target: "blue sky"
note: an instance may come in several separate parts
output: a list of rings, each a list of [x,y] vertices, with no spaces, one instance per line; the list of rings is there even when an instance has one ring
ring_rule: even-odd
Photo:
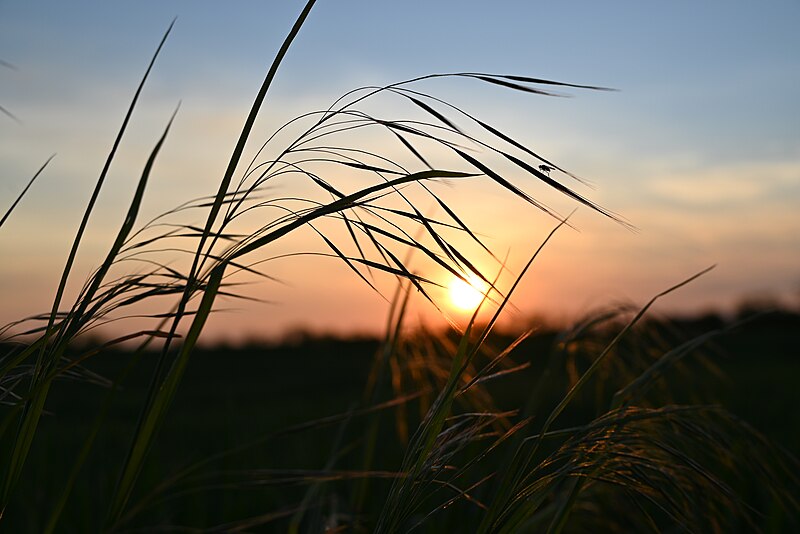
[[[545,312],[569,316],[620,298],[639,301],[714,262],[718,269],[664,304],[670,310],[731,306],[741,298],[768,295],[796,302],[800,284],[800,61],[800,5],[796,2],[609,2],[319,1],[286,59],[256,132],[263,139],[275,124],[309,108],[320,109],[354,85],[387,83],[432,72],[477,71],[518,74],[618,88],[619,93],[568,91],[572,98],[542,98],[469,83],[442,82],[424,87],[487,119],[595,184],[597,190],[580,190],[634,223],[641,230],[635,234],[583,209],[575,217],[580,232],[565,232],[551,244],[519,292],[518,317]],[[17,68],[0,70],[0,103],[20,118],[20,124],[0,116],[1,205],[8,205],[37,167],[53,152],[58,156],[0,234],[1,322],[47,309],[81,212],[132,93],[164,29],[176,15],[177,24],[147,86],[80,257],[81,279],[97,262],[120,215],[147,154],[178,101],[183,101],[178,119],[157,166],[146,209],[154,215],[188,198],[213,191],[250,103],[273,55],[303,2],[207,1],[72,2],[0,0],[0,57]],[[387,306],[341,266],[319,260],[275,269],[288,278],[286,286],[258,288],[275,306],[242,306],[211,325],[210,335],[237,338],[273,333],[304,324],[320,330],[369,331],[380,325]],[[510,250],[510,263],[519,266],[552,224],[499,192],[479,184],[473,192],[454,191],[454,202],[476,221],[492,220],[488,233],[499,251]],[[333,284],[309,283],[304,270],[329,273]],[[570,205],[542,191],[545,198],[566,211]],[[296,246],[318,246],[302,240]]]

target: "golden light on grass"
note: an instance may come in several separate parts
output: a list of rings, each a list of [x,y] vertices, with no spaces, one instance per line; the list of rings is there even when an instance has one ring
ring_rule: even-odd
[[[482,301],[484,294],[488,288],[488,284],[474,275],[470,275],[464,280],[454,276],[448,285],[448,290],[450,301],[453,307],[461,311],[468,312],[474,311]]]

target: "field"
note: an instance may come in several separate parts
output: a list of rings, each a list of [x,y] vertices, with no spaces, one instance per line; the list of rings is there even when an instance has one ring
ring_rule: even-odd
[[[121,531],[156,528],[179,532],[199,530],[287,531],[302,501],[306,507],[302,527],[313,532],[334,524],[348,531],[371,531],[390,489],[389,473],[399,473],[410,429],[419,423],[421,403],[419,397],[375,413],[363,413],[364,393],[372,365],[381,348],[381,340],[299,337],[278,345],[198,349],[144,470],[134,500],[145,504]],[[773,312],[711,341],[690,354],[679,368],[670,370],[643,404],[656,406],[690,402],[718,404],[749,422],[773,443],[796,455],[800,449],[800,417],[793,408],[800,399],[793,383],[800,369],[795,350],[800,317],[788,312]],[[12,531],[39,532],[45,527],[43,510],[52,509],[108,391],[106,386],[65,379],[54,386],[21,482],[4,519]],[[148,384],[147,371],[159,356],[149,352],[122,387],[91,461],[85,466],[63,514],[59,531],[97,531],[119,471]],[[543,417],[569,389],[571,361],[582,371],[588,361],[573,361],[563,349],[558,332],[548,330],[524,340],[507,356],[510,368],[527,362],[531,366],[492,381],[488,391],[497,410],[506,411],[525,406],[535,397],[538,413],[527,432],[536,433]],[[758,510],[747,524],[745,517],[722,514],[716,519],[726,532],[749,531],[755,525],[769,532],[790,532],[798,519],[793,511],[782,509],[765,484],[778,483],[742,470],[734,488]],[[599,482],[580,496],[565,531],[621,531],[638,525],[628,509],[632,499]],[[480,517],[478,503],[489,501],[494,490],[492,480],[470,492],[474,502],[465,500],[430,517],[421,531],[467,531]],[[559,418],[559,427],[583,426],[599,415],[598,404],[607,402],[616,381],[609,373],[621,372],[621,366],[609,364],[603,378],[588,384],[589,392]],[[723,327],[726,321],[713,317],[646,324],[634,337],[656,332],[671,344]],[[116,376],[133,356],[127,351],[110,351],[87,366],[101,377]],[[426,383],[412,382],[384,394],[384,401],[422,392]],[[371,466],[364,466],[365,446],[374,427],[376,440]],[[509,451],[501,448],[502,453],[488,459],[489,470],[508,460]],[[488,343],[506,347],[515,338],[497,334]],[[599,331],[581,342],[590,346],[608,336]],[[466,450],[450,460],[456,467],[475,452]],[[612,356],[628,360],[636,341]],[[399,351],[392,373],[410,364]],[[445,490],[431,499],[441,502],[452,496]],[[362,508],[356,508],[358,491],[364,491]],[[768,462],[766,457],[748,455],[749,461]],[[781,473],[783,484],[790,484],[791,473]],[[196,470],[172,478],[197,462]],[[667,518],[655,516],[658,525],[670,524]],[[547,444],[547,455],[555,451],[554,444]],[[445,334],[419,335],[438,339]],[[359,485],[369,479],[366,491]]]

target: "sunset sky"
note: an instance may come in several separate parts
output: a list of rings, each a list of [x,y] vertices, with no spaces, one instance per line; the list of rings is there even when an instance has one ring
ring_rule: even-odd
[[[572,229],[562,229],[543,251],[515,295],[507,320],[520,323],[541,315],[564,319],[622,300],[642,303],[659,291],[714,263],[718,268],[664,301],[661,311],[729,310],[743,299],[772,298],[797,306],[800,294],[800,5],[797,1],[627,2],[427,1],[319,0],[282,66],[253,135],[249,157],[279,124],[305,111],[323,109],[352,87],[385,84],[430,73],[466,71],[521,75],[616,88],[618,92],[558,90],[570,99],[523,94],[468,80],[426,82],[421,88],[478,116],[593,184],[593,189],[572,181],[563,182],[637,226],[635,232],[583,207],[576,212]],[[120,224],[145,160],[179,101],[181,108],[153,172],[141,220],[146,220],[192,198],[214,193],[247,112],[273,56],[303,5],[303,1],[139,1],[135,2],[0,0],[0,59],[14,67],[0,66],[0,105],[20,120],[0,115],[0,215],[4,212],[38,167],[54,152],[56,157],[0,232],[0,324],[49,309],[67,253],[93,186],[139,80],[166,27],[176,15],[177,22],[147,84],[80,251],[71,295],[101,261]],[[284,283],[259,282],[246,291],[270,304],[223,300],[206,333],[209,340],[237,340],[274,336],[298,328],[340,333],[374,333],[383,327],[389,304],[336,259],[302,256],[268,263],[267,272]],[[509,266],[500,283],[508,283],[557,222],[484,179],[437,189]],[[513,182],[565,215],[574,204],[524,177],[510,173]],[[327,249],[308,231],[276,246],[268,255]],[[436,312],[422,301],[416,303],[409,323],[436,324]],[[282,196],[303,195],[304,187],[284,180],[276,191]],[[397,119],[406,111],[387,100],[376,111]],[[376,286],[390,299],[396,281],[376,274]],[[461,315],[443,291],[433,292],[456,321]],[[373,149],[394,155],[402,148],[362,138]],[[480,267],[495,275],[499,265],[479,257]],[[418,207],[433,216],[442,216],[429,201]],[[346,177],[337,183],[352,191]]]

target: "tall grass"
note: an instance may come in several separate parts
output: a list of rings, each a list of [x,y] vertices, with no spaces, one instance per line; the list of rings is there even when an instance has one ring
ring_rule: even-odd
[[[0,362],[3,515],[24,479],[25,467],[54,381],[69,377],[100,382],[108,389],[94,419],[42,526],[47,533],[57,530],[86,462],[104,455],[95,447],[99,435],[113,425],[109,414],[129,374],[142,366],[142,356],[159,341],[159,357],[148,367],[149,385],[138,405],[138,420],[102,511],[93,509],[95,527],[110,531],[131,529],[147,519],[147,510],[184,495],[228,487],[240,489],[265,484],[302,484],[305,488],[293,506],[276,509],[265,501],[262,514],[204,527],[240,532],[276,522],[292,532],[348,529],[393,532],[421,529],[474,529],[482,532],[561,531],[572,521],[585,521],[588,503],[618,507],[621,494],[636,504],[638,526],[673,524],[691,531],[725,528],[733,510],[751,519],[725,478],[738,467],[741,442],[778,462],[755,465],[758,479],[792,507],[791,495],[773,483],[781,478],[772,468],[794,461],[773,451],[759,436],[716,407],[646,406],[639,402],[664,369],[673,366],[704,338],[665,353],[611,393],[597,396],[607,409],[578,426],[555,428],[556,423],[609,361],[654,301],[692,280],[694,276],[652,299],[596,354],[555,406],[542,406],[534,393],[521,409],[499,409],[490,384],[525,368],[506,359],[512,347],[491,349],[488,338],[517,284],[543,248],[545,240],[509,289],[502,291],[458,243],[466,241],[497,258],[434,187],[438,183],[485,179],[557,220],[551,236],[568,221],[527,192],[516,176],[531,179],[627,227],[629,223],[565,185],[574,175],[488,123],[423,89],[442,77],[492,85],[497,89],[549,96],[552,88],[605,89],[527,77],[467,72],[427,75],[384,86],[359,88],[340,97],[329,108],[304,114],[277,129],[248,165],[241,162],[255,122],[281,64],[315,2],[308,1],[276,55],[251,108],[215,194],[188,202],[142,225],[138,220],[148,181],[175,117],[170,118],[144,165],[130,207],[110,249],[71,304],[64,303],[65,287],[74,276],[73,265],[101,190],[146,81],[173,26],[168,28],[137,88],[76,232],[50,312],[14,323],[0,330],[6,349]],[[271,279],[263,268],[275,243],[292,239],[303,228],[316,233],[327,255],[339,259],[373,289],[376,275],[397,277],[398,285],[386,337],[361,400],[346,413],[268,435],[265,440],[310,429],[332,429],[333,447],[323,468],[316,470],[201,471],[243,448],[239,447],[186,467],[154,486],[141,488],[139,482],[218,296],[249,298],[233,277],[240,272]],[[405,308],[412,291],[436,304],[429,290],[437,281],[419,275],[410,265],[410,252],[444,272],[463,279],[476,275],[490,286],[483,304],[493,301],[497,309],[486,325],[477,324],[477,311],[457,340],[421,335],[414,343],[401,336]],[[76,355],[69,352],[78,337],[105,323],[136,315],[141,304],[172,301],[166,312],[148,312],[154,327],[132,332]],[[133,341],[140,343],[118,376],[98,378],[85,365],[113,345]],[[387,137],[408,153],[411,162],[350,144],[353,132]],[[370,113],[368,103],[385,98],[415,108],[428,119],[403,120]],[[387,409],[397,413],[392,423],[403,452],[398,465],[383,466]],[[305,181],[316,192],[298,197],[275,197],[271,185],[286,179]],[[348,192],[335,177],[343,173],[369,184]],[[205,211],[203,227],[179,222],[184,213]],[[422,202],[434,202],[444,215],[436,219],[419,209]],[[325,513],[326,503],[337,494],[344,512]],[[4,224],[28,187],[0,220]],[[358,458],[353,467],[338,467],[352,457]]]

